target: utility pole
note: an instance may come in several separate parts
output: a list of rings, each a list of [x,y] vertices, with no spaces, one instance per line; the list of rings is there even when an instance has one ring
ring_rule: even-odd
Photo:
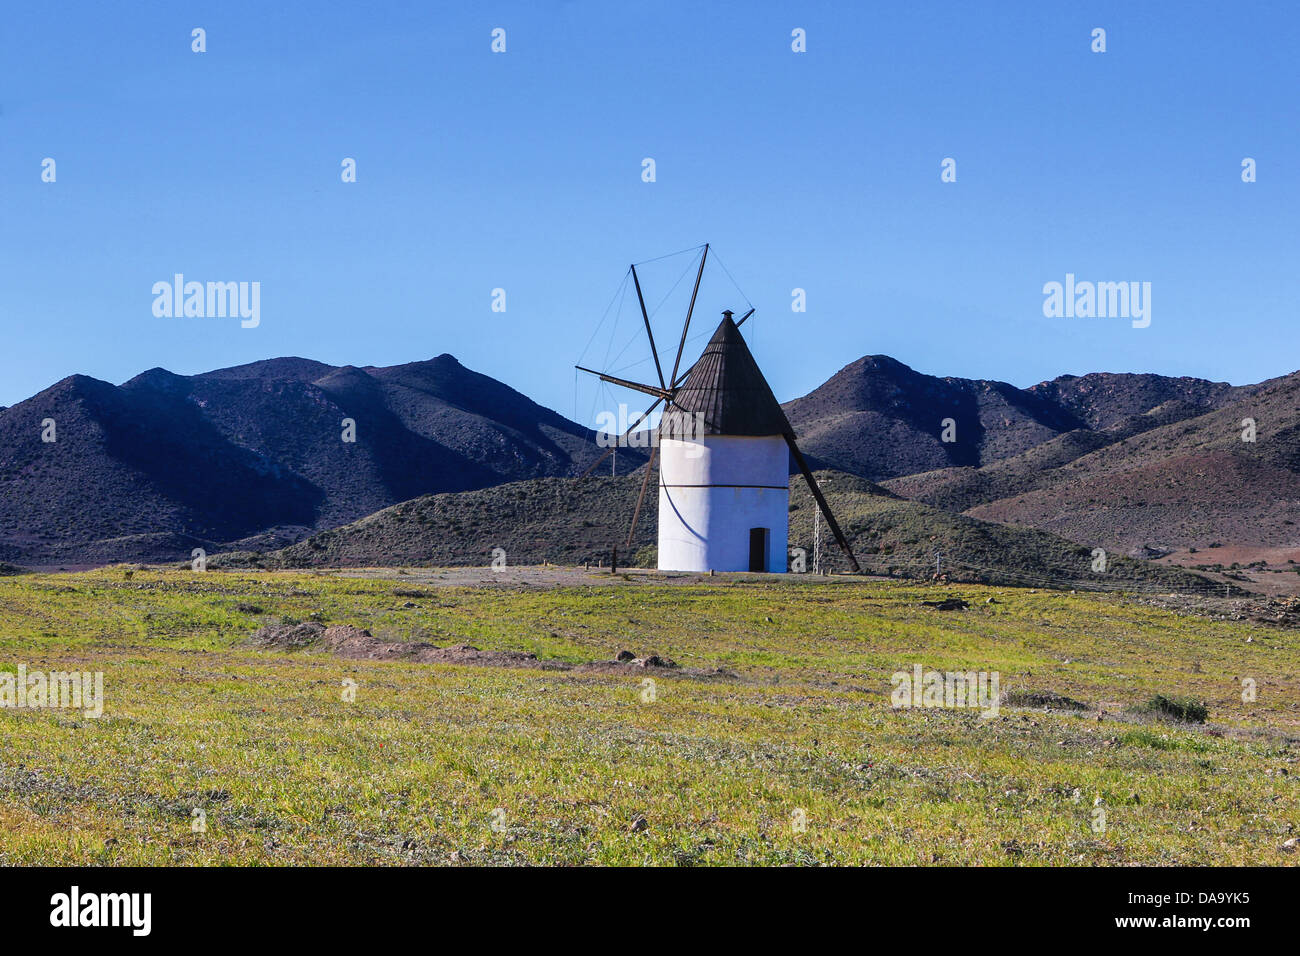
[[[821,534],[820,511],[814,507],[813,566],[814,573],[820,575],[821,573]]]
[[[613,450],[611,458],[612,462],[611,471],[611,476],[616,478],[617,449],[617,445],[613,446]]]
[[[936,550],[934,553],[935,555],[936,570],[935,574],[937,579],[941,574],[941,558],[942,556],[940,551]]]

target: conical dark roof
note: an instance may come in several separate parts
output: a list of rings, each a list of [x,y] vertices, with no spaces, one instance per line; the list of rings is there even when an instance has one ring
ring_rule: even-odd
[[[683,423],[676,419],[684,413],[690,417],[702,412],[704,434],[746,436],[794,435],[791,426],[747,346],[730,312],[723,312],[724,318],[675,396],[672,409],[665,413],[659,429],[664,435],[682,434]]]

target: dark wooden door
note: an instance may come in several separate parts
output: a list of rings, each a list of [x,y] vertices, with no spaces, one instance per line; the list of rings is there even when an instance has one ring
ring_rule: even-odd
[[[749,570],[762,572],[768,569],[768,554],[769,528],[750,528],[749,560]]]

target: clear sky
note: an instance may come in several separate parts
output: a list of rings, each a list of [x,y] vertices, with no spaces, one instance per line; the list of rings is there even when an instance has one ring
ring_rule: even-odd
[[[338,364],[388,365],[450,353],[564,414],[581,418],[572,364],[605,357],[586,348],[629,263],[709,242],[757,312],[745,331],[780,400],[801,396],[860,355],[886,353],[926,373],[1000,379],[1024,386],[1067,372],[1152,371],[1247,383],[1300,368],[1296,299],[1300,212],[1300,6],[1293,3],[975,2],[858,3],[243,3],[12,3],[0,32],[0,403],[11,405],[75,371],[118,383],[154,365],[186,374],[283,354]],[[245,330],[236,319],[154,317],[152,286],[181,272],[190,280],[261,282],[261,325]],[[1126,319],[1043,317],[1044,282],[1079,280],[1151,282],[1151,326],[1135,330]],[[724,304],[744,311],[722,272],[708,272],[698,315],[707,332]],[[340,181],[343,158],[356,158],[357,183]],[[1242,183],[1242,158],[1256,159],[1258,182]],[[941,183],[941,161],[955,158],[957,182]],[[1093,28],[1106,29],[1106,53],[1091,52]],[[792,312],[792,288],[806,290],[807,312]],[[193,28],[206,30],[206,53],[191,52]],[[675,268],[646,293],[661,296],[681,270]],[[41,182],[43,158],[56,160],[56,182]],[[805,29],[807,53],[791,51],[793,29]],[[492,312],[492,289],[506,289],[506,312]],[[490,50],[495,27],[506,30],[506,53]],[[656,182],[642,182],[643,158],[656,160]]]

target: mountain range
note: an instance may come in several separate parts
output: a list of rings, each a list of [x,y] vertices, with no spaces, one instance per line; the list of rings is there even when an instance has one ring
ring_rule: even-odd
[[[518,482],[575,477],[599,457],[594,433],[442,354],[434,359],[389,367],[332,366],[302,358],[278,358],[187,377],[154,368],[118,386],[77,374],[0,413],[0,560],[28,566],[79,566],[116,561],[174,560],[201,546],[208,551],[275,551],[420,496],[470,493]],[[867,356],[850,363],[809,394],[782,406],[812,464],[870,482],[879,501],[898,500],[982,523],[1041,530],[1079,546],[1145,555],[1223,547],[1288,549],[1300,547],[1300,373],[1248,386],[1148,374],[1104,373],[1062,377],[1023,389],[1001,382],[925,375],[887,356]],[[590,521],[566,506],[541,523],[569,520],[576,541]],[[621,475],[641,468],[645,457],[631,451],[618,457]],[[528,500],[565,499],[530,488]]]
[[[337,367],[299,358],[281,358],[185,377],[155,367],[118,386],[78,374],[64,379],[30,399],[0,411],[0,560],[23,564],[87,564],[124,560],[166,560],[200,547],[210,551],[286,543],[422,494],[466,490],[531,478],[577,474],[597,457],[594,433],[537,404],[498,381],[465,368],[449,354],[431,360],[384,368]],[[630,469],[645,459],[629,453],[618,464]]]

